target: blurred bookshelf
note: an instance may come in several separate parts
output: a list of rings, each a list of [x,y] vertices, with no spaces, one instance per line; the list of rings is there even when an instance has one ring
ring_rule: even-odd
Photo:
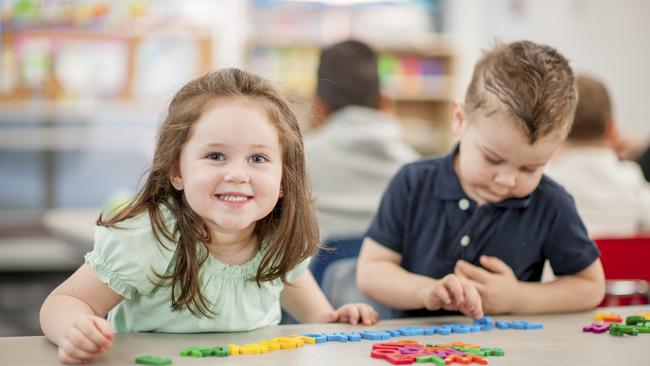
[[[175,2],[158,2],[129,0],[115,1],[49,1],[22,0],[2,2],[1,37],[2,51],[0,61],[0,107],[10,102],[33,100],[52,102],[97,99],[131,104],[144,100],[166,97],[186,81],[210,70],[212,66],[212,30],[208,25],[196,24],[179,16]]]
[[[91,182],[93,173],[80,181],[76,180],[84,174],[84,166],[69,167],[70,162],[94,164],[98,161],[110,163],[115,155],[133,164],[111,174],[116,178],[113,186],[122,187],[137,179],[141,172],[140,166],[150,159],[156,127],[174,93],[188,81],[213,69],[216,52],[214,15],[218,6],[215,2],[199,0],[176,1],[132,0],[64,0],[58,1],[6,0],[0,3],[0,165],[3,169],[16,172],[15,176],[3,175],[0,180],[10,191],[21,186],[19,179],[30,180],[37,179],[39,188],[22,195],[0,195],[0,211],[21,212],[43,211],[63,206],[95,207],[101,204],[109,188]],[[93,187],[85,197],[72,204],[66,187],[71,183]],[[134,182],[127,185],[132,189],[136,188]]]
[[[345,6],[327,4],[343,2],[295,2],[264,0],[257,0],[251,16],[256,30],[246,48],[246,58],[249,68],[267,78],[303,107],[298,114],[307,130],[311,126],[309,104],[316,87],[316,74],[320,49],[342,40],[352,38],[366,42],[373,47],[379,56],[378,70],[383,92],[395,101],[395,112],[402,122],[404,138],[424,155],[445,153],[449,148],[452,139],[449,131],[456,59],[457,55],[453,41],[442,32],[440,22],[444,10],[441,1],[426,1],[376,2]]]

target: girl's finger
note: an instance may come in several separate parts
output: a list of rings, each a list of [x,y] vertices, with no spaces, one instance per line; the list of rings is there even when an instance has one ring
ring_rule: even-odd
[[[113,333],[112,328],[110,324],[106,319],[98,317],[94,317],[93,321],[95,326],[104,336],[106,338],[110,340],[112,339]]]
[[[346,308],[346,312],[348,316],[349,320],[348,322],[351,324],[355,325],[358,323],[360,315],[359,310],[356,305],[347,305]]]
[[[362,322],[365,325],[370,325],[374,324],[377,320],[378,315],[376,311],[371,307],[365,304],[359,304],[359,310]]]
[[[67,363],[81,363],[91,361],[97,357],[98,353],[88,352],[75,346],[68,339],[64,339],[59,346],[59,352],[60,358],[64,358],[71,361]]]
[[[99,351],[102,347],[101,343],[96,343],[91,340],[80,328],[73,327],[67,332],[66,337],[75,347],[90,353],[94,353]],[[96,337],[102,337],[97,334]],[[95,333],[99,333],[96,330]]]

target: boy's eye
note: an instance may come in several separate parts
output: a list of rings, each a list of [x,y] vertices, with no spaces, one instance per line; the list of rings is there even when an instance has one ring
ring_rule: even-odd
[[[220,161],[225,159],[224,155],[222,153],[216,152],[212,152],[207,155],[207,158],[210,160]]]
[[[525,167],[521,167],[520,170],[521,171],[525,173],[532,173],[537,169],[535,168]]]
[[[256,155],[251,156],[249,160],[250,162],[258,164],[263,163],[268,161],[268,159],[262,155],[258,154],[254,154]]]
[[[490,158],[489,156],[485,155],[485,159],[491,164],[495,164],[493,165],[500,164],[502,161],[498,159],[496,159]]]

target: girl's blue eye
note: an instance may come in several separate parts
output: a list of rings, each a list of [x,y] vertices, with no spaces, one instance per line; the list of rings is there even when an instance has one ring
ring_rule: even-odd
[[[250,157],[252,158],[248,159],[253,163],[259,164],[268,161],[268,159],[262,155],[257,154]]]
[[[224,156],[222,153],[216,152],[212,152],[207,155],[207,157],[209,160],[213,160],[218,161],[224,160]]]

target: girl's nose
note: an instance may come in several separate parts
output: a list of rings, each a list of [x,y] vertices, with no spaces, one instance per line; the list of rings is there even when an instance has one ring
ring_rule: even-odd
[[[241,167],[235,167],[233,166],[224,176],[224,180],[228,182],[237,183],[247,183],[250,181],[250,177],[246,173]]]

